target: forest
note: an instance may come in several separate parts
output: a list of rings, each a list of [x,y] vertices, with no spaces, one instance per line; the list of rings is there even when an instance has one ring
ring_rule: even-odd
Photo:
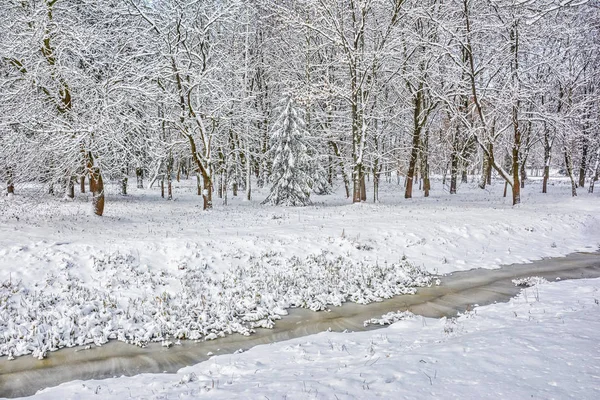
[[[77,192],[91,192],[94,214],[104,214],[106,184],[117,184],[124,196],[133,179],[138,187],[160,187],[163,198],[172,199],[172,180],[196,176],[199,201],[208,210],[217,199],[227,205],[228,195],[252,197],[252,185],[271,188],[265,204],[307,205],[315,195],[330,193],[333,186],[343,185],[348,202],[378,201],[379,182],[396,180],[404,186],[404,197],[429,196],[431,176],[441,177],[454,195],[460,181],[476,175],[480,189],[500,178],[513,204],[518,204],[529,174],[543,176],[542,192],[546,192],[552,168],[569,178],[573,197],[580,190],[592,191],[600,169],[600,1],[594,0],[176,0],[3,0],[0,5],[0,175],[8,195],[18,194],[20,185],[35,184],[57,197],[74,198]]]

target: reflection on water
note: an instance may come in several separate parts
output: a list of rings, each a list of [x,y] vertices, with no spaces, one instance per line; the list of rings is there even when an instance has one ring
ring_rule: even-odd
[[[406,310],[428,317],[452,316],[476,304],[482,305],[508,300],[521,290],[513,285],[512,279],[531,276],[540,276],[550,280],[600,277],[600,253],[576,253],[563,258],[547,259],[528,264],[512,265],[493,270],[475,269],[442,277],[440,286],[419,289],[415,295],[403,295],[378,303],[363,305],[349,303],[333,308],[328,312],[314,312],[303,309],[290,310],[290,314],[277,322],[274,330],[258,329],[255,335],[245,337],[237,334],[211,341],[197,343],[182,341],[181,345],[167,349],[158,344],[153,344],[144,349],[119,342],[110,342],[102,346],[86,350],[72,348],[50,353],[46,359],[40,360],[25,356],[12,361],[0,360],[0,396],[14,397],[31,395],[43,388],[78,379],[99,379],[116,376],[145,373],[175,372],[180,368],[208,359],[207,353],[220,354],[231,353],[239,349],[248,349],[254,346],[309,335],[329,329],[340,331],[358,331],[379,328],[375,326],[364,327],[363,322],[369,318],[378,317],[391,311]]]

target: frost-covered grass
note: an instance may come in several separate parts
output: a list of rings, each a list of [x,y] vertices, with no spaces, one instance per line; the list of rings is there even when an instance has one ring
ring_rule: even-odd
[[[30,353],[42,359],[46,352],[65,347],[91,344],[102,345],[112,338],[138,345],[170,339],[210,339],[233,333],[248,335],[257,327],[272,328],[275,320],[280,319],[289,307],[302,307],[317,311],[331,305],[338,306],[347,301],[366,303],[413,292],[415,287],[432,284],[429,275],[405,261],[395,264],[359,262],[324,252],[304,258],[284,258],[275,254],[266,254],[258,258],[250,257],[248,262],[219,274],[209,265],[201,261],[180,264],[177,270],[162,269],[151,273],[147,265],[140,265],[135,258],[117,253],[99,258],[94,257],[90,278],[100,285],[82,284],[71,272],[78,267],[69,261],[61,263],[58,270],[47,274],[44,282],[36,283],[30,289],[20,282],[8,281],[0,286],[0,354],[11,357]]]
[[[202,212],[200,199],[195,194],[195,181],[174,182],[175,201],[163,201],[156,189],[131,190],[131,195],[122,197],[113,192],[117,186],[110,186],[105,217],[92,216],[87,195],[70,202],[43,194],[39,187],[17,187],[17,196],[0,198],[0,355],[33,354],[38,357],[59,347],[102,342],[112,338],[139,344],[168,338],[206,339],[233,332],[247,334],[257,327],[269,327],[290,307],[303,307],[318,310],[347,301],[366,303],[413,290],[412,287],[431,283],[426,273],[440,273],[519,262],[581,250],[596,250],[600,239],[600,195],[582,192],[578,198],[570,198],[570,187],[558,180],[547,195],[540,194],[539,182],[533,180],[523,193],[523,204],[513,208],[501,195],[501,183],[481,192],[474,184],[462,184],[457,195],[451,197],[437,180],[430,198],[403,199],[402,187],[391,183],[381,186],[381,204],[350,204],[341,193],[313,197],[313,206],[298,208],[260,206],[269,189],[254,189],[252,202],[230,197],[230,205],[222,206],[216,198],[214,211]]]
[[[229,399],[265,398],[274,399],[369,399],[373,398],[400,399],[532,399],[596,399],[600,397],[600,348],[597,343],[600,326],[600,279],[543,283],[535,287],[539,296],[534,298],[525,292],[506,303],[479,307],[456,318],[436,320],[419,317],[405,318],[383,330],[355,333],[326,332],[275,344],[258,346],[248,351],[229,355],[214,356],[208,361],[181,369],[177,374],[151,374],[92,381],[75,381],[39,392],[33,399],[192,399],[196,398]]]

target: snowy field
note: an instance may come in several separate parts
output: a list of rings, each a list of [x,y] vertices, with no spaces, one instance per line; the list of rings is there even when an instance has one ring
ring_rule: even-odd
[[[246,202],[234,197],[226,207],[216,202],[215,210],[203,212],[192,180],[174,183],[175,202],[161,199],[156,189],[131,190],[131,195],[123,197],[110,192],[104,217],[91,216],[89,200],[84,195],[72,202],[39,194],[40,189],[20,188],[18,196],[0,198],[0,355],[10,358],[30,353],[39,358],[58,348],[104,343],[112,338],[141,345],[151,341],[183,338],[197,340],[212,339],[228,333],[250,334],[255,327],[269,327],[292,306],[319,310],[348,301],[365,303],[412,291],[414,287],[431,284],[431,275],[475,268],[489,268],[582,250],[595,251],[600,244],[600,196],[582,191],[578,198],[571,198],[566,181],[550,186],[549,195],[541,195],[539,182],[531,181],[523,196],[523,204],[515,208],[501,196],[502,184],[482,192],[472,184],[462,184],[457,195],[451,196],[436,181],[430,198],[403,199],[402,188],[394,184],[383,184],[380,204],[351,204],[340,194],[312,197],[315,205],[302,208],[284,208],[259,205],[268,192],[254,189],[255,200]]]
[[[176,374],[148,374],[95,381],[76,381],[38,392],[33,399],[192,399],[209,397],[216,399],[364,399],[374,398],[403,399],[579,399],[600,399],[600,348],[597,341],[600,328],[600,279],[549,282],[525,290],[508,303],[479,307],[456,318],[439,320],[412,316],[382,330],[356,333],[327,332],[275,344],[258,346],[244,353],[216,356],[207,361],[181,370]]]

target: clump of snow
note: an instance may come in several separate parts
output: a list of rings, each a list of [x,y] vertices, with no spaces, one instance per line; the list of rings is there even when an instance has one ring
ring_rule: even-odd
[[[415,316],[412,312],[408,311],[399,311],[395,312],[390,312],[381,316],[381,318],[373,318],[369,320],[364,321],[364,326],[366,327],[370,325],[390,325],[398,321],[415,318]]]
[[[518,287],[534,287],[532,286],[548,283],[548,282],[545,278],[536,276],[531,276],[533,277],[529,277],[517,279],[513,279],[512,282]]]

